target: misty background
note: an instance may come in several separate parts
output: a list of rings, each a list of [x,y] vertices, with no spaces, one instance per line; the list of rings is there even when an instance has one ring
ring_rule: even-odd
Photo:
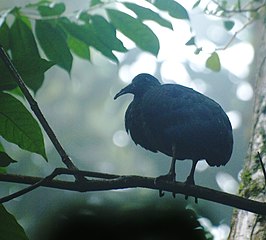
[[[174,28],[173,32],[154,23],[147,23],[158,37],[161,45],[158,57],[142,51],[119,32],[118,37],[123,41],[125,46],[131,50],[125,54],[116,54],[120,61],[118,65],[112,63],[95,50],[91,50],[91,63],[75,58],[73,62],[73,67],[70,77],[67,72],[55,66],[45,74],[46,79],[35,97],[46,118],[66,151],[79,169],[125,175],[138,175],[156,177],[168,171],[171,159],[160,153],[152,153],[134,144],[124,129],[124,113],[133,96],[128,95],[115,101],[113,97],[119,90],[130,82],[135,75],[144,72],[154,75],[163,83],[173,82],[194,88],[217,101],[227,113],[233,125],[234,147],[231,159],[226,166],[210,168],[203,160],[198,164],[195,175],[196,184],[202,186],[237,194],[240,174],[248,148],[249,137],[251,133],[254,75],[254,55],[256,44],[256,28],[251,26],[238,34],[230,46],[218,52],[221,60],[222,70],[217,73],[206,69],[205,61],[216,48],[226,46],[236,31],[240,29],[245,19],[236,19],[233,29],[228,31],[223,27],[223,19],[205,15],[201,7],[191,10],[194,1],[183,1],[178,2],[187,8],[191,18],[192,34],[189,23],[182,20],[171,20]],[[82,211],[88,207],[107,207],[121,209],[139,209],[146,206],[148,207],[173,209],[184,206],[194,209],[200,217],[201,223],[218,239],[226,239],[229,230],[232,208],[200,199],[197,205],[191,197],[186,201],[183,195],[177,195],[174,200],[170,192],[160,199],[157,191],[138,188],[122,190],[82,193],[43,188],[39,188],[4,205],[14,215],[30,237],[38,234],[44,222],[50,222],[58,215],[63,215],[67,208]],[[62,167],[61,160],[47,136],[44,133],[48,163],[38,155],[28,153],[9,143],[4,144],[8,154],[19,162],[8,167],[8,172],[33,176],[46,176],[52,172],[55,167]],[[191,161],[176,162],[177,181],[185,181],[191,166]],[[65,1],[69,13],[89,7],[87,1]],[[21,189],[20,184],[2,184],[1,195],[6,195]],[[196,43],[203,48],[203,52],[196,56],[194,46],[184,46],[193,33],[196,37]],[[4,9],[18,5],[17,1],[1,1],[0,8]],[[23,6],[26,0],[18,3]],[[205,0],[199,5],[204,7]]]

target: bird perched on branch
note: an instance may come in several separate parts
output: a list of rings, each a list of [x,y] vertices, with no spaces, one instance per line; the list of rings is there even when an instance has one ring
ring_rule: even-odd
[[[195,185],[194,176],[197,161],[205,159],[210,166],[216,166],[225,165],[229,160],[231,156],[233,144],[232,128],[229,120],[226,114],[218,103],[202,94],[190,88],[176,84],[162,84],[154,77],[145,73],[143,73],[136,76],[129,85],[124,88],[115,95],[114,100],[123,95],[129,93],[133,94],[134,98],[128,107],[125,114],[125,125],[126,131],[130,133],[131,137],[135,143],[152,152],[161,152],[172,157],[171,166],[169,172],[165,175],[158,177],[157,180],[162,180],[175,181],[175,164],[176,160],[192,159],[192,167],[190,173],[187,178],[186,183]]]

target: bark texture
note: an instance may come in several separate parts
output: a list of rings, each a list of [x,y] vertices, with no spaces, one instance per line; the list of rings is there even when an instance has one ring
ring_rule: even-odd
[[[264,166],[266,166],[266,33],[265,24],[258,24],[260,29],[256,32],[262,34],[258,36],[261,40],[256,52],[256,73],[255,100],[253,118],[253,129],[248,152],[241,175],[241,181],[239,189],[239,195],[251,199],[263,202],[266,202],[266,194],[265,181],[261,165],[258,156],[258,152],[260,152]],[[231,231],[228,239],[233,240],[266,240],[266,216],[255,214],[242,210],[235,210],[232,217],[231,227]]]

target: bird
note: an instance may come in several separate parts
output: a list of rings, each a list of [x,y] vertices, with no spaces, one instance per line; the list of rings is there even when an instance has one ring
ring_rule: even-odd
[[[189,174],[185,182],[187,184],[195,185],[194,174],[198,161],[205,159],[209,166],[219,166],[224,165],[230,160],[233,147],[233,136],[231,123],[227,115],[219,104],[210,98],[188,87],[173,83],[161,84],[157,78],[147,73],[141,73],[134,77],[131,83],[119,91],[114,97],[114,99],[126,94],[133,94],[134,96],[125,113],[125,129],[130,135],[135,144],[140,146],[152,152],[160,152],[172,158],[169,171],[166,175],[162,175],[156,178],[156,181],[175,181],[176,177],[175,165],[177,160],[192,160],[192,166]],[[164,195],[160,189],[160,196]]]

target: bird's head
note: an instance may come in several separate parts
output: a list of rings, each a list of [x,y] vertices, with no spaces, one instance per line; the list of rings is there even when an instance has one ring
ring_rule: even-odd
[[[149,74],[145,73],[142,73],[133,78],[132,82],[124,88],[119,91],[115,96],[114,99],[116,99],[122,95],[129,93],[133,94],[136,98],[137,97],[141,96],[151,88],[158,86],[160,86],[160,82],[156,78]]]

